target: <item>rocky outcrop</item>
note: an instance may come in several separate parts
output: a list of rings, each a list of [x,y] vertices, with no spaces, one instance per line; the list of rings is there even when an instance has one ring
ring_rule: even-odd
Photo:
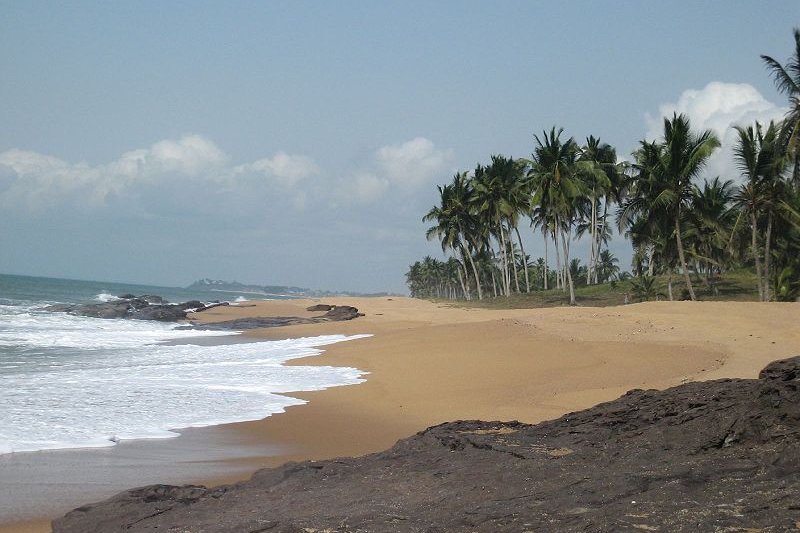
[[[335,307],[336,306],[325,304],[315,304],[317,305],[310,306],[306,308],[307,311],[314,312],[325,311],[329,311]]]
[[[323,315],[312,317],[280,316],[276,317],[248,317],[230,320],[182,327],[177,329],[225,330],[239,331],[251,329],[275,327],[290,325],[351,320],[364,315],[356,307],[348,306],[337,306],[320,304],[306,309],[310,311],[327,310]]]
[[[229,305],[225,302],[217,302],[207,305],[200,301],[196,300],[175,304],[169,304],[160,296],[150,295],[136,296],[127,294],[121,296],[116,300],[106,302],[75,304],[57,304],[46,307],[45,310],[55,312],[64,312],[79,316],[110,319],[135,319],[142,320],[175,321],[186,319],[188,313],[203,311],[221,305]]]
[[[633,390],[614,401],[537,425],[508,422],[457,421],[433,427],[400,442],[387,451],[362,457],[290,464],[258,472],[247,482],[218,488],[154,486],[124,492],[106,501],[76,509],[54,523],[54,533],[97,531],[267,532],[344,531],[442,532],[551,531],[583,532],[640,531],[682,532],[743,531],[782,532],[800,528],[800,357],[770,363],[754,380],[730,379],[686,384],[663,391]]]

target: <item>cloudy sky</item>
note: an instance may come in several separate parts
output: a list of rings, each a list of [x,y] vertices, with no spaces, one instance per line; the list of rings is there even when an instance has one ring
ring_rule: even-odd
[[[436,185],[496,153],[526,158],[532,150],[532,134],[556,124],[580,141],[591,133],[613,144],[625,158],[641,139],[658,137],[663,114],[686,112],[697,128],[713,128],[725,144],[708,168],[709,175],[737,178],[730,157],[731,124],[782,117],[786,103],[774,88],[758,56],[763,53],[785,60],[792,52],[792,25],[800,25],[797,1],[551,2],[304,1],[238,2],[2,2],[0,22],[0,272],[182,286],[202,277],[339,290],[405,291],[403,274],[411,262],[440,248],[426,241],[421,217],[436,200]],[[614,248],[626,268],[630,255],[628,244],[615,241]],[[535,257],[541,254],[541,241],[530,232],[526,248]]]

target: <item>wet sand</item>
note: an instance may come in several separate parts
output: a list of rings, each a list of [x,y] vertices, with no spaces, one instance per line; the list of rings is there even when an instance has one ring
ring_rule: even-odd
[[[183,480],[218,484],[247,478],[254,469],[294,460],[316,459],[368,453],[387,448],[397,440],[435,424],[456,419],[517,420],[533,423],[612,399],[633,388],[666,388],[686,381],[734,377],[754,377],[768,361],[800,353],[800,305],[792,303],[658,302],[609,308],[561,308],[518,310],[469,309],[404,298],[325,298],[324,303],[356,306],[367,315],[352,321],[291,326],[246,332],[250,339],[272,339],[330,334],[372,333],[372,337],[327,346],[323,355],[288,363],[352,366],[369,372],[366,383],[315,392],[291,394],[309,401],[306,405],[290,407],[287,412],[258,421],[224,425],[206,430],[210,442],[223,437],[229,448],[269,446],[269,454],[231,454],[224,461],[230,468],[221,475],[217,469],[199,478],[188,475]],[[215,308],[197,316],[198,321],[219,321],[245,316],[311,316],[304,308],[319,301],[256,301],[248,306]],[[19,524],[1,531],[25,531]],[[39,522],[28,531],[46,531]]]

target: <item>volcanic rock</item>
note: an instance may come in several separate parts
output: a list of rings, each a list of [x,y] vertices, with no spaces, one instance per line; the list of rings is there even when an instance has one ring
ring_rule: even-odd
[[[167,304],[163,297],[152,295],[135,296],[126,294],[121,296],[116,300],[105,302],[78,304],[57,304],[46,307],[45,310],[56,312],[64,312],[74,315],[98,318],[115,319],[123,318],[128,319],[167,321],[178,321],[186,318],[188,312],[197,312],[225,304],[217,303],[206,305],[202,302],[197,300],[176,304]]]
[[[334,308],[334,306],[333,305],[323,304],[317,304],[306,308],[307,311],[315,312],[322,311],[328,311]]]
[[[317,305],[312,306],[329,309],[325,314],[313,317],[280,316],[262,317],[247,317],[224,321],[179,327],[178,329],[223,330],[239,331],[243,330],[301,324],[310,324],[323,322],[351,320],[364,315],[356,307],[348,306]],[[311,307],[306,310],[313,310]]]
[[[556,531],[577,532],[647,531],[675,532],[738,531],[784,532],[797,530],[800,510],[800,356],[768,364],[757,379],[727,379],[687,384],[665,390],[633,390],[616,400],[536,425],[513,422],[458,421],[435,426],[401,441],[387,451],[361,457],[289,464],[257,472],[249,481],[213,489],[196,486],[175,487],[158,485],[124,492],[108,500],[76,509],[53,523],[55,533],[173,531],[200,533],[229,531],[438,532]]]

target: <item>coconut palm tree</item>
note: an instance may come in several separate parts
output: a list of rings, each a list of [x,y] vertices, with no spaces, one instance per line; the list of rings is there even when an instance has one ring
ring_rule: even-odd
[[[599,138],[590,135],[581,149],[576,166],[577,175],[583,183],[589,204],[589,211],[588,228],[591,241],[589,259],[587,265],[587,284],[597,282],[596,265],[600,252],[603,227],[605,223],[605,212],[601,218],[599,212],[601,198],[607,198],[612,188],[612,176],[617,173],[616,151],[609,145],[601,142]]]
[[[527,183],[522,179],[522,164],[514,159],[500,155],[492,155],[490,164],[486,166],[478,165],[474,173],[472,203],[473,211],[481,218],[498,245],[502,286],[504,295],[509,296],[511,291],[511,278],[513,273],[516,290],[520,292],[518,273],[508,253],[513,240],[512,231],[517,234],[519,245],[524,254],[524,248],[517,227],[520,214],[527,211],[528,194],[525,188]]]
[[[730,254],[728,247],[737,218],[737,212],[733,204],[734,194],[733,180],[722,181],[717,177],[710,181],[706,180],[702,188],[694,186],[687,216],[686,231],[692,253],[698,264],[704,267],[707,283],[716,291],[713,273],[722,271]]]
[[[772,244],[772,231],[775,215],[787,189],[782,177],[786,164],[786,159],[782,151],[779,128],[771,121],[765,132],[760,123],[756,122],[753,126],[737,127],[737,142],[734,149],[734,156],[738,167],[747,181],[741,186],[736,196],[736,201],[743,213],[749,216],[751,228],[751,243],[757,278],[760,299],[767,302],[770,298],[771,274],[770,263]],[[764,266],[762,275],[758,237],[761,232],[759,222],[763,223],[764,243]]]
[[[473,256],[474,251],[478,248],[478,232],[476,228],[477,220],[470,210],[471,199],[473,194],[470,181],[465,171],[454,175],[451,183],[447,185],[438,187],[440,199],[440,204],[432,208],[423,218],[424,222],[436,221],[435,225],[427,230],[426,236],[429,240],[436,238],[440,238],[443,251],[452,250],[458,252],[465,269],[468,263],[473,272],[478,298],[482,299],[481,281]],[[470,277],[465,270],[463,287],[467,299],[470,299],[469,282],[465,280]]]
[[[696,300],[696,296],[692,285],[683,245],[682,224],[684,213],[691,199],[693,180],[699,173],[713,152],[720,144],[715,135],[709,130],[696,134],[691,131],[689,119],[685,115],[674,113],[672,119],[664,117],[664,132],[662,140],[652,142],[642,141],[636,155],[637,160],[636,165],[639,176],[636,185],[639,196],[632,201],[627,202],[622,218],[631,220],[631,214],[647,215],[654,223],[670,221],[676,243],[680,266],[683,272],[690,299]]]
[[[601,251],[596,266],[599,283],[604,283],[613,279],[619,274],[620,270],[619,266],[617,265],[618,259],[607,249]]]
[[[575,174],[578,151],[578,147],[572,137],[565,142],[560,139],[564,128],[557,129],[553,126],[549,133],[543,131],[543,136],[533,135],[536,143],[532,159],[527,162],[529,166],[528,175],[533,193],[532,204],[540,210],[539,216],[549,224],[552,222],[553,239],[556,244],[557,261],[563,252],[563,272],[569,289],[570,305],[575,305],[574,285],[569,268],[569,241],[576,218],[577,201],[580,197],[581,185]],[[559,239],[561,247],[559,251]]]
[[[800,29],[796,28],[793,30],[794,42],[794,49],[793,54],[784,66],[771,56],[760,55],[770,72],[779,91],[786,94],[789,99],[789,109],[784,119],[781,131],[781,145],[793,164],[792,178],[795,184],[800,183]]]

